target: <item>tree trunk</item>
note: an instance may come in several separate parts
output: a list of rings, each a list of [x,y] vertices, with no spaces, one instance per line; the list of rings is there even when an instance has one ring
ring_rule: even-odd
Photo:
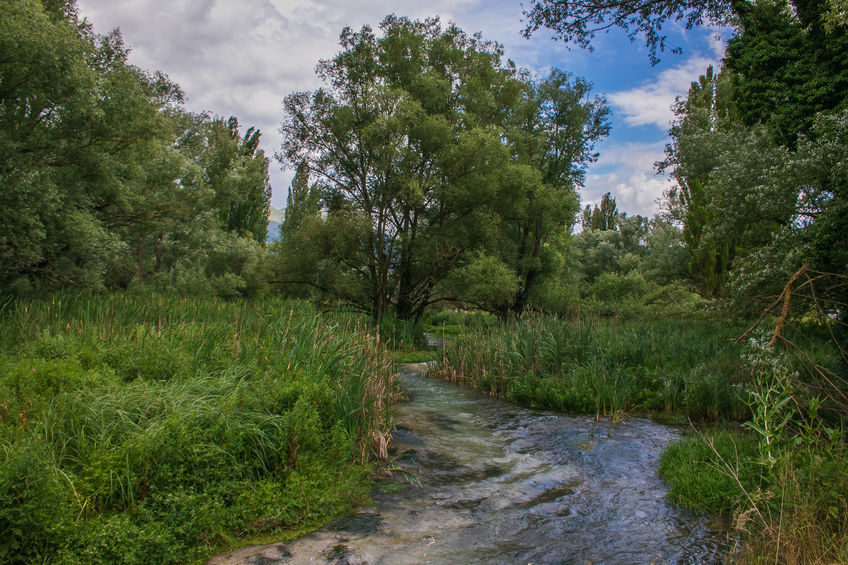
[[[143,249],[143,238],[139,237],[136,248],[137,272],[137,279],[139,283],[143,283],[144,281]]]

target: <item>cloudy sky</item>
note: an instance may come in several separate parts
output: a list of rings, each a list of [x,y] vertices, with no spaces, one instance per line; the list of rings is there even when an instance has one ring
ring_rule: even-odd
[[[338,36],[343,27],[376,26],[389,13],[416,18],[439,16],[443,22],[454,21],[468,33],[482,32],[484,37],[504,44],[506,56],[519,66],[544,76],[552,66],[585,78],[595,85],[595,91],[606,96],[612,111],[612,133],[599,147],[600,160],[592,166],[581,194],[584,203],[597,203],[604,192],[611,191],[621,210],[634,214],[654,215],[656,201],[669,181],[654,174],[653,163],[662,158],[675,95],[685,95],[690,83],[721,58],[725,46],[712,30],[669,29],[671,44],[683,48],[683,55],[664,55],[660,64],[651,68],[644,44],[627,42],[620,30],[601,35],[593,42],[594,52],[569,48],[550,39],[550,34],[541,29],[530,41],[519,36],[523,27],[521,0],[197,0],[78,0],[79,11],[102,34],[118,26],[131,50],[130,62],[144,69],[164,71],[185,90],[189,109],[237,116],[244,129],[254,125],[262,130],[262,146],[270,156],[280,143],[281,101],[290,92],[314,89],[321,85],[313,72],[317,63],[338,53]],[[292,173],[271,162],[272,206],[283,208]]]

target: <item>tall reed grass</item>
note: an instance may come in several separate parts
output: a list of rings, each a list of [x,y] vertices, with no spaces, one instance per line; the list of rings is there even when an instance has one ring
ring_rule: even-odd
[[[368,498],[367,462],[370,456],[385,456],[394,388],[392,363],[367,320],[339,313],[320,314],[309,303],[285,301],[241,302],[163,296],[121,295],[97,296],[63,292],[45,300],[20,300],[6,303],[0,313],[0,561],[18,563],[48,560],[73,563],[177,563],[196,558],[241,538],[324,520]]]
[[[727,324],[704,320],[619,321],[606,319],[583,319],[574,321],[529,313],[523,317],[494,326],[473,325],[446,344],[437,370],[450,379],[523,404],[569,412],[608,414],[618,411],[642,410],[656,413],[681,414],[698,420],[743,419],[749,414],[741,392],[751,378],[740,360],[740,346],[729,340],[743,331]]]

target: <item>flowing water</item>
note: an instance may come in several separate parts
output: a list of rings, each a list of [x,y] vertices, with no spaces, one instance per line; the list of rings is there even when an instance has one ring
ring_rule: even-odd
[[[670,506],[664,498],[667,488],[656,474],[662,448],[679,436],[676,431],[639,418],[618,423],[526,409],[424,376],[425,365],[401,366],[401,385],[411,400],[396,407],[391,456],[400,470],[420,482],[395,494],[377,493],[374,505],[293,542],[248,548],[212,559],[210,565],[297,563],[372,564],[442,563],[577,564],[719,563],[728,550],[723,524]]]

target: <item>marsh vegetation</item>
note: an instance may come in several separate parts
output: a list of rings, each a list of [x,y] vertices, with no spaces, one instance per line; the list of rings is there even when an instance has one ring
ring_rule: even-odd
[[[255,540],[294,536],[369,502],[375,469],[389,473],[396,361],[432,361],[440,376],[532,409],[579,414],[611,425],[640,415],[692,430],[665,451],[660,467],[674,505],[729,516],[736,546],[727,558],[746,563],[848,563],[848,467],[845,426],[848,415],[848,175],[848,32],[843,1],[686,2],[618,4],[533,1],[526,33],[548,26],[561,38],[586,47],[605,20],[645,39],[654,62],[666,46],[661,27],[670,20],[729,24],[733,30],[721,68],[708,67],[676,103],[664,159],[655,166],[673,179],[653,218],[620,211],[612,192],[581,209],[579,193],[611,125],[607,101],[586,79],[556,68],[539,77],[506,59],[502,45],[435,18],[388,16],[376,27],[341,30],[338,54],[318,64],[321,89],[285,95],[277,160],[295,173],[276,243],[267,243],[271,187],[260,132],[231,118],[187,110],[181,88],[164,74],[137,68],[119,31],[98,35],[71,0],[0,0],[0,512],[0,560],[12,563],[185,563]],[[424,329],[445,343],[427,350]]]
[[[238,540],[307,529],[369,500],[368,460],[384,451],[389,429],[394,376],[390,360],[367,320],[340,314],[321,314],[306,302],[275,300],[252,303],[141,294],[92,296],[73,292],[58,293],[49,299],[5,302],[0,332],[2,455],[0,462],[0,529],[4,533],[0,553],[5,562],[132,563],[185,563],[230,546]]]

